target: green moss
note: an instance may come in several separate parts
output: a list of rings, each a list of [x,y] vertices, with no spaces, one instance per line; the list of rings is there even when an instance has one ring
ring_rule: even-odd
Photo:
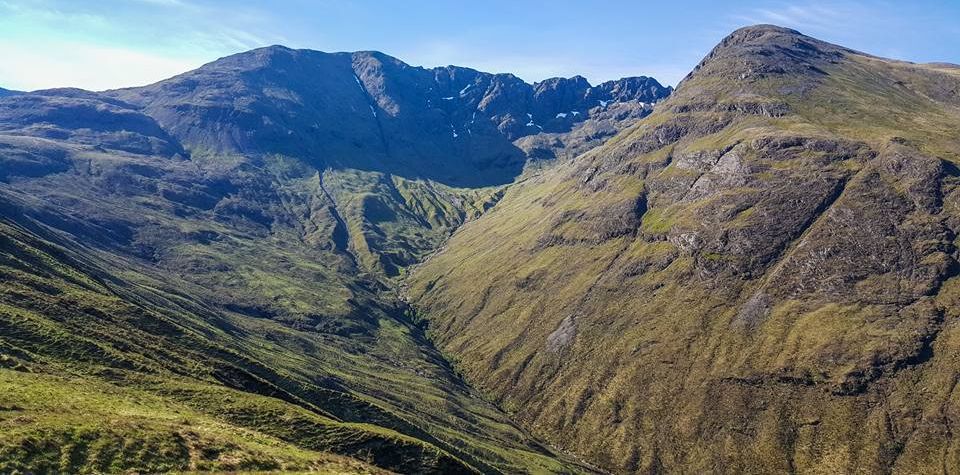
[[[644,214],[642,222],[642,226],[643,230],[650,233],[663,234],[668,232],[677,224],[677,217],[675,213],[668,209],[653,209]]]

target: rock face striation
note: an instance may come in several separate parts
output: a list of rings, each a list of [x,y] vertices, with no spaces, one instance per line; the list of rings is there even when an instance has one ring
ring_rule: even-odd
[[[548,441],[615,472],[776,473],[782,472],[889,473],[937,472],[958,465],[955,382],[960,374],[958,253],[955,240],[960,223],[960,139],[960,74],[956,68],[887,60],[836,46],[776,26],[756,26],[736,31],[721,42],[650,116],[580,157],[508,189],[493,211],[462,227],[409,281],[409,297],[429,322],[429,334],[474,385],[493,395],[520,423]]]

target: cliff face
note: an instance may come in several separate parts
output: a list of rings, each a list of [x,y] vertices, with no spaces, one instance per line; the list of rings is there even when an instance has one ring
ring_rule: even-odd
[[[960,370],[956,328],[958,287],[955,239],[960,220],[957,126],[960,122],[960,76],[954,68],[886,60],[825,43],[784,28],[762,26],[738,30],[719,44],[652,115],[576,160],[511,188],[491,212],[458,230],[444,250],[415,271],[410,281],[410,298],[430,322],[430,334],[476,386],[488,391],[524,425],[546,439],[615,471],[830,472],[936,471],[958,463],[952,413],[959,409],[953,391]]]

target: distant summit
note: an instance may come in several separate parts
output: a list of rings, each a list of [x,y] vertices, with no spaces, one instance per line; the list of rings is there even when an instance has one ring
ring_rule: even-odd
[[[672,90],[647,77],[627,78],[593,87],[583,77],[555,78],[531,85],[510,74],[492,74],[455,66],[428,69],[412,66],[381,52],[328,53],[271,46],[222,58],[190,72],[144,87],[113,91],[106,94],[138,106],[190,149],[205,149],[225,153],[264,154],[277,153],[306,157],[327,166],[382,170],[406,176],[421,176],[452,184],[469,185],[506,183],[516,177],[528,158],[512,141],[541,133],[566,133],[618,103],[633,103],[636,109],[629,117],[636,119],[650,112],[650,105],[668,96]]]

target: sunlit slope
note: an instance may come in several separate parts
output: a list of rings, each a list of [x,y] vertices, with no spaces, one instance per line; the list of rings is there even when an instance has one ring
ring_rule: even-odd
[[[429,321],[431,335],[471,382],[489,393],[537,435],[615,471],[828,472],[938,471],[957,464],[954,386],[960,372],[955,237],[960,221],[957,162],[960,157],[960,76],[956,69],[889,61],[828,44],[782,28],[761,26],[739,30],[723,41],[650,117],[572,163],[511,188],[492,211],[458,231],[443,250],[416,271],[409,282],[409,298]]]
[[[14,469],[25,471],[134,470],[148,471],[307,468],[321,465],[333,452],[385,469],[403,472],[461,472],[572,471],[513,425],[505,415],[461,382],[406,314],[405,305],[391,294],[387,272],[428,253],[456,226],[496,200],[496,190],[454,188],[425,180],[404,179],[380,172],[319,169],[292,157],[228,155],[187,151],[151,119],[123,103],[80,91],[55,91],[0,105],[0,237],[4,245],[0,294],[0,352],[7,367],[37,375],[37,382],[10,372],[11,384],[24,386],[2,403],[19,409],[3,412],[4,420],[21,429],[2,441]],[[183,448],[186,426],[168,417],[181,411],[218,426],[197,436],[224,455],[200,460]],[[141,396],[154,398],[140,433],[123,408]],[[85,389],[51,407],[45,387],[58,383]],[[146,449],[104,453],[120,439],[135,448],[156,439],[156,460],[138,454]],[[47,416],[54,412],[71,414],[58,421]]]

